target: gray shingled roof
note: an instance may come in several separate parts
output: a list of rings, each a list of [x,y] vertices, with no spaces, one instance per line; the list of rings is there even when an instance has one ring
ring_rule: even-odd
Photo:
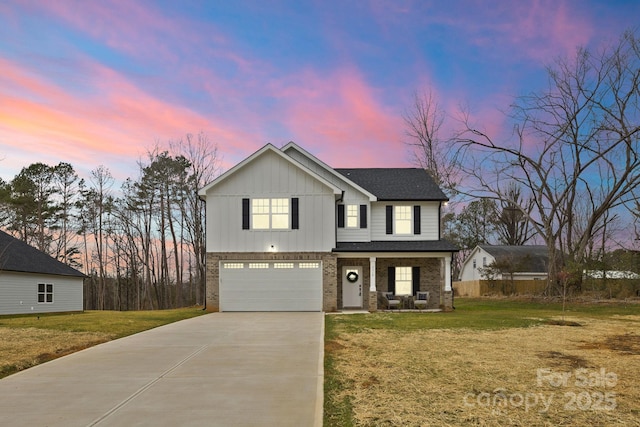
[[[18,272],[35,273],[66,276],[86,277],[83,273],[63,263],[16,238],[0,230],[0,270]]]
[[[360,242],[338,242],[334,252],[456,252],[460,250],[451,243],[445,240],[437,241],[382,241]]]
[[[364,168],[360,169],[336,169],[334,170],[373,194],[381,201],[411,200],[422,201],[446,201],[448,199],[439,187],[425,170],[416,168]]]
[[[548,266],[549,260],[547,247],[543,245],[520,246],[502,245],[480,245],[478,246],[493,256],[496,260],[507,259],[519,260],[517,267],[519,272],[539,272],[543,273],[548,271]]]

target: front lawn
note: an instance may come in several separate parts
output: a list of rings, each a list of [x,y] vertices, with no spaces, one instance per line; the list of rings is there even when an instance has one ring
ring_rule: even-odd
[[[200,308],[184,308],[171,310],[141,311],[120,312],[116,311],[88,311],[80,313],[7,316],[0,316],[0,378],[49,360],[104,342],[126,336],[163,325],[204,314]]]
[[[325,425],[330,426],[405,426],[450,425],[533,426],[640,425],[640,334],[640,304],[571,304],[563,314],[560,304],[494,299],[458,299],[453,313],[384,313],[326,316],[325,355]]]

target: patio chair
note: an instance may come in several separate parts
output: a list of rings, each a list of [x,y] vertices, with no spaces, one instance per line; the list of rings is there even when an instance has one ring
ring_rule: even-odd
[[[428,304],[429,296],[429,292],[420,292],[419,290],[414,298],[414,307],[419,309],[421,310],[426,308]]]
[[[383,292],[383,301],[386,306],[390,310],[394,308],[399,309],[400,307],[400,300],[396,298],[396,296],[391,292]]]

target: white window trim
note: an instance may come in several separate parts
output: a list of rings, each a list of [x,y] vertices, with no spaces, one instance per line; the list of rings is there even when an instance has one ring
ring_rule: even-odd
[[[395,268],[395,295],[412,295],[413,285],[412,271],[412,267],[406,267],[403,266]]]
[[[346,205],[345,220],[345,224],[347,228],[358,228],[359,224],[359,205],[348,204],[350,205]]]
[[[290,200],[287,198],[255,198],[251,200],[251,228],[254,230],[291,230],[291,211]]]
[[[40,304],[52,304],[55,302],[54,297],[55,292],[54,285],[53,283],[38,283],[37,292],[37,303]],[[40,285],[44,286],[44,290],[42,293],[40,290]],[[41,294],[44,298],[44,301],[40,302],[40,298]],[[51,295],[51,301],[48,301],[47,295]],[[47,287],[51,287],[51,291],[49,292]]]
[[[394,228],[394,234],[399,235],[409,235],[413,234],[413,210],[412,206],[406,205],[395,205],[393,214]],[[400,231],[401,227],[406,227],[406,231]],[[401,216],[401,209],[407,211],[406,215],[403,211]],[[407,216],[408,214],[408,218],[404,218]]]

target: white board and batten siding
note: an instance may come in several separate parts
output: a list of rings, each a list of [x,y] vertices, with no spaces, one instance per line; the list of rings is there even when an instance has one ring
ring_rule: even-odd
[[[292,260],[262,261],[220,261],[220,311],[322,311],[322,261],[304,261]]]
[[[83,311],[83,278],[79,277],[0,271],[0,285],[2,296],[0,300],[0,315],[5,315],[35,313],[44,313],[78,311]],[[53,284],[53,303],[38,303],[38,284]]]
[[[335,195],[332,189],[299,167],[273,153],[268,152],[254,159],[250,168],[243,168],[207,191],[207,252],[266,252],[272,245],[280,252],[328,252],[335,246]],[[299,198],[299,230],[242,230],[242,198],[284,198],[291,199],[292,197]]]

